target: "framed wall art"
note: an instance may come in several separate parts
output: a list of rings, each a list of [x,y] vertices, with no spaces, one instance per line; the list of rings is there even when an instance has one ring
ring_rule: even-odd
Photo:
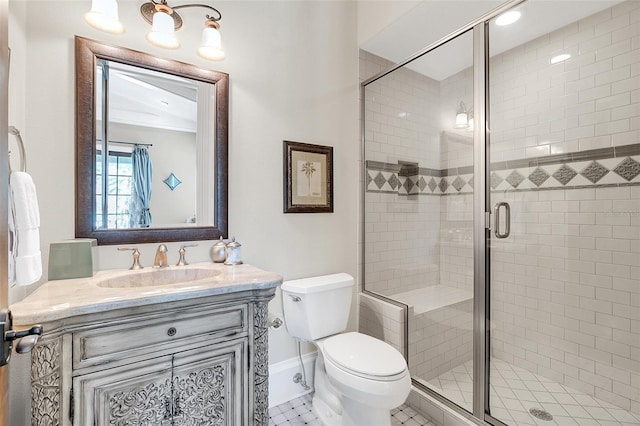
[[[289,141],[283,141],[284,185],[284,213],[333,213],[333,147],[316,145]]]

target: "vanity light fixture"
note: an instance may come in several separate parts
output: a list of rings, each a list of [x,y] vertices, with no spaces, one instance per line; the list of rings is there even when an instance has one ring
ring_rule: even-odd
[[[202,33],[202,42],[198,50],[198,54],[205,59],[212,60],[220,60],[224,59],[225,55],[222,49],[218,23],[222,17],[220,12],[214,7],[204,4],[187,4],[170,7],[165,0],[158,2],[152,0],[143,4],[140,9],[142,16],[148,23],[152,25],[151,31],[147,34],[147,40],[160,47],[171,48],[175,48],[179,47],[179,43],[175,35],[175,31],[180,30],[183,24],[182,17],[175,11],[179,9],[194,7],[200,7],[209,9],[213,11],[213,15],[206,14],[205,27]]]
[[[496,25],[501,26],[505,26],[510,25],[514,23],[519,20],[521,16],[521,12],[517,11],[508,11],[498,16],[495,21]]]
[[[204,4],[183,4],[172,7],[168,5],[166,0],[153,0],[141,4],[140,11],[143,19],[152,26],[146,37],[149,42],[159,47],[170,49],[177,49],[180,45],[175,33],[183,27],[183,18],[177,13],[178,9],[197,7],[208,9],[214,11],[212,15],[207,14],[202,35],[201,44],[197,51],[202,58],[209,60],[221,60],[225,58],[225,54],[222,48],[218,22],[223,18],[220,12],[214,7]],[[118,18],[118,6],[116,0],[92,0],[92,7],[90,12],[84,15],[87,23],[97,29],[116,34],[124,33],[124,28]]]

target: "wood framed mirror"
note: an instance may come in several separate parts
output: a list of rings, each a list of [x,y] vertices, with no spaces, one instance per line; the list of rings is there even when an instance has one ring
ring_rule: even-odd
[[[107,45],[76,36],[75,41],[76,71],[76,238],[96,238],[99,245],[204,240],[228,236],[228,116],[229,74],[199,68],[190,64],[158,58],[148,54],[120,47]]]

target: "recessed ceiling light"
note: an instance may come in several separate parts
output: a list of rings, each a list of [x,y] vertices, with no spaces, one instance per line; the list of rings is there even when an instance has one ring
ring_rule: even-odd
[[[518,11],[509,11],[502,14],[496,18],[496,25],[501,26],[506,26],[514,23],[520,19],[521,15],[522,14]]]
[[[571,56],[570,54],[561,54],[556,56],[555,56],[550,59],[550,63],[552,64],[556,64],[560,62],[562,62],[572,57]]]

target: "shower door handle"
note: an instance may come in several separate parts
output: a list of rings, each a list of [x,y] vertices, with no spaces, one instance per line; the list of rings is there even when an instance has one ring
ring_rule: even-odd
[[[506,202],[500,202],[494,205],[494,230],[496,238],[503,239],[509,237],[510,233],[510,205]],[[504,233],[500,233],[500,211],[501,207],[504,207],[506,215],[505,220],[505,228]]]

